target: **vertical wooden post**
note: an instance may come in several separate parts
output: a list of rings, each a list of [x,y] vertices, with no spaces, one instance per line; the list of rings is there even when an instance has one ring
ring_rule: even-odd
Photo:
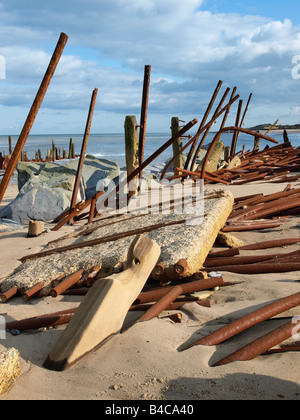
[[[65,34],[63,32],[60,36],[58,43],[54,52],[43,80],[37,94],[30,111],[21,133],[11,158],[9,162],[0,186],[0,203],[1,203],[20,156],[34,122],[39,110],[45,96],[51,80],[53,76],[66,44],[69,37]]]
[[[10,135],[8,139],[9,139],[9,155],[12,155],[12,139]]]
[[[52,159],[54,163],[56,159],[56,149],[54,140],[52,140]]]
[[[69,147],[69,153],[68,158],[71,159],[72,157],[72,148],[73,140],[74,139],[70,138]]]
[[[150,84],[151,66],[146,64],[144,74],[143,97],[142,100],[141,117],[140,122],[139,145],[139,162],[140,166],[142,164],[144,160],[145,140],[146,131],[147,117],[148,110],[149,90]],[[140,180],[142,177],[142,171],[140,174]]]
[[[173,154],[174,156],[178,155],[175,160],[173,164],[174,168],[174,175],[178,175],[180,173],[175,169],[178,168],[183,168],[183,165],[182,154],[178,154],[182,147],[182,140],[183,139],[179,138],[173,143]],[[177,117],[173,117],[171,121],[171,129],[172,137],[173,137],[180,131],[179,118]]]
[[[127,177],[129,177],[133,171],[139,167],[139,141],[138,126],[137,121],[135,116],[126,116],[124,125],[125,133],[125,147],[126,159]],[[131,197],[137,194],[138,188],[138,181],[139,177],[135,177],[130,183],[130,189],[127,196]]]
[[[75,208],[80,184],[82,176],[82,171],[84,163],[87,147],[90,131],[92,122],[93,114],[97,96],[98,89],[94,89],[89,110],[87,122],[83,140],[81,152],[76,176],[70,208],[70,214]]]

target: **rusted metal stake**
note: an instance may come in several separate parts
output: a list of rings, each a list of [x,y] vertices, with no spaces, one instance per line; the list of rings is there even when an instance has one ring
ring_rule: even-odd
[[[240,333],[251,327],[260,323],[281,313],[300,305],[300,293],[297,293],[282,299],[276,301],[233,322],[205,337],[191,344],[183,349],[184,350],[188,349],[196,345],[200,345],[211,346],[219,344]]]
[[[24,331],[32,329],[44,328],[54,326],[62,325],[68,323],[78,308],[71,308],[71,309],[58,312],[30,318],[25,319],[17,321],[10,321],[6,323],[6,329],[11,330],[16,329],[20,331]]]
[[[246,361],[251,360],[269,350],[273,347],[281,343],[289,338],[293,335],[294,331],[299,329],[300,320],[296,322],[291,321],[284,325],[278,328],[263,336],[242,348],[219,361],[213,365],[214,367],[219,366],[236,361]]]
[[[144,159],[145,142],[146,130],[147,118],[148,108],[149,94],[150,82],[151,68],[150,64],[145,66],[144,77],[143,93],[142,104],[140,122],[139,145],[139,162],[140,166],[143,163]],[[142,176],[142,170],[139,175],[141,180]]]
[[[65,291],[67,290],[79,281],[84,271],[85,270],[81,269],[69,276],[64,280],[57,286],[53,289],[51,290],[50,295],[55,298]]]
[[[22,299],[26,302],[30,300],[32,298],[39,294],[44,287],[45,287],[45,283],[43,282],[41,282],[39,283],[28,290],[22,294]]]
[[[0,301],[1,303],[5,303],[10,299],[17,294],[18,290],[16,286],[13,287],[9,289],[9,290],[5,292],[0,295]]]
[[[151,307],[148,311],[139,318],[137,322],[141,322],[148,321],[159,315],[162,312],[173,302],[177,299],[177,297],[183,294],[183,290],[181,286],[176,286],[172,288],[171,289],[171,290]]]
[[[16,166],[18,162],[27,139],[35,120],[48,88],[64,49],[68,39],[68,37],[66,34],[62,33],[57,44],[56,48],[52,57],[49,65],[39,89],[21,133],[18,140],[6,169],[5,173],[0,185],[0,204],[2,201],[5,193]]]
[[[72,198],[69,213],[71,214],[74,209],[75,209],[78,196],[78,193],[82,176],[82,172],[88,143],[91,127],[94,110],[98,92],[98,89],[94,89],[91,100],[84,136],[82,146],[80,157],[77,170],[75,181]],[[72,224],[72,220],[68,222]]]

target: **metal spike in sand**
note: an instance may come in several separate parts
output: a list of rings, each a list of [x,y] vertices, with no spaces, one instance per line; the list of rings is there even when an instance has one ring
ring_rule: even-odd
[[[125,271],[97,281],[87,294],[60,338],[51,351],[43,365],[50,370],[60,371],[65,370],[75,363],[94,349],[98,348],[120,331],[127,313],[132,303],[137,297],[141,291],[158,260],[160,255],[160,247],[152,240],[142,235],[135,238],[128,252],[127,267]]]

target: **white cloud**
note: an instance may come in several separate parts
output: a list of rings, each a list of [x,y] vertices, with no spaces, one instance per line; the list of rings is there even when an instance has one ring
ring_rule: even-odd
[[[91,93],[95,86],[99,88],[98,105],[101,112],[109,112],[113,115],[139,113],[141,99],[144,64],[152,64],[152,70],[149,113],[160,115],[180,114],[192,118],[201,116],[219,79],[223,80],[226,86],[238,86],[242,98],[246,100],[251,90],[257,105],[252,107],[253,118],[259,118],[258,108],[272,101],[273,105],[272,111],[288,115],[291,106],[298,107],[298,81],[292,78],[292,57],[300,53],[300,28],[294,25],[291,20],[273,21],[261,16],[243,16],[236,14],[214,14],[204,10],[205,4],[202,0],[110,0],[87,0],[83,3],[78,0],[39,2],[38,8],[36,0],[11,0],[0,5],[0,55],[5,56],[7,67],[7,80],[1,81],[0,99],[5,106],[19,105],[29,107],[49,61],[60,32],[67,32],[69,40],[44,102],[44,107],[54,110],[85,110]]]

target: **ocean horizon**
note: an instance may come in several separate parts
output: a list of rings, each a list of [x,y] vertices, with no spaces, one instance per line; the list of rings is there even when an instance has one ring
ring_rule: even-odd
[[[125,157],[125,146],[124,133],[118,133],[98,134],[92,133],[89,138],[87,148],[87,155],[90,154],[96,157],[116,161],[122,168],[126,166]],[[23,150],[28,152],[28,159],[35,159],[35,152],[40,148],[43,160],[47,154],[47,149],[52,149],[52,140],[54,140],[56,147],[61,149],[61,151],[66,150],[68,155],[70,138],[72,138],[75,148],[76,155],[80,155],[83,138],[83,134],[35,134],[29,136]],[[145,158],[149,157],[160,147],[171,138],[171,133],[147,133],[145,143]],[[247,150],[252,150],[254,141],[253,137],[244,133],[240,133],[238,139],[236,151],[241,151],[244,145]],[[0,135],[0,153],[9,154],[8,135]],[[153,163],[162,163],[168,160],[172,155],[172,147],[170,147],[156,159]],[[300,146],[300,131],[288,134],[290,141],[294,147]],[[231,146],[233,133],[222,133],[221,140],[227,146]],[[283,136],[281,132],[269,135],[281,143],[283,142]],[[203,145],[208,145],[216,134],[210,131]],[[261,140],[261,149],[263,149],[267,144],[271,146],[275,144],[265,140]],[[14,147],[19,137],[18,135],[12,135],[12,147]],[[183,144],[186,144],[188,140],[184,137]],[[190,150],[187,147],[186,151]]]

